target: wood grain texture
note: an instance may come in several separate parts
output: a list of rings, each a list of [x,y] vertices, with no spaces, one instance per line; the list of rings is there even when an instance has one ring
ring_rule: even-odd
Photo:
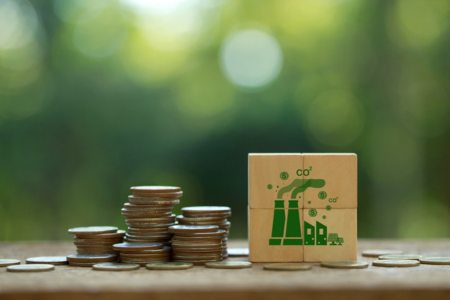
[[[142,268],[136,271],[126,272],[106,272],[94,271],[89,268],[80,268],[65,266],[57,266],[54,272],[18,274],[6,272],[4,268],[0,268],[0,299],[53,299],[62,298],[66,300],[77,299],[125,299],[129,300],[140,299],[234,299],[297,299],[381,299],[450,299],[450,266],[423,265],[412,268],[391,268],[371,267],[360,270],[340,270],[321,268],[316,264],[310,272],[288,272],[266,271],[262,269],[262,264],[255,264],[252,269],[234,270],[222,270],[199,267],[183,271],[150,271]],[[23,262],[26,257],[48,255],[63,255],[73,253],[74,247],[70,242],[22,242],[18,243],[0,243],[0,258],[20,258]],[[426,241],[373,241],[361,240],[359,250],[378,248],[400,249],[407,252],[434,255],[450,255],[450,240]],[[243,241],[231,241],[230,246],[241,246],[247,243]]]

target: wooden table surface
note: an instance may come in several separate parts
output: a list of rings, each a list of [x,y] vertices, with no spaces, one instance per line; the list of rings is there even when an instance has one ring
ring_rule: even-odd
[[[108,272],[94,271],[89,268],[58,266],[55,271],[40,273],[11,273],[0,267],[0,299],[51,299],[62,298],[66,300],[77,299],[125,299],[129,300],[140,299],[215,299],[275,299],[281,300],[294,299],[401,299],[450,299],[450,266],[422,265],[410,268],[384,268],[371,266],[367,269],[355,270],[328,269],[315,265],[311,271],[293,272],[264,271],[261,264],[255,264],[251,269],[231,270],[208,269],[200,266],[185,271],[149,271],[144,268],[128,272]],[[2,242],[0,246],[0,258],[18,258],[22,260],[34,256],[66,255],[74,252],[74,246],[67,242],[18,242],[10,243]],[[414,241],[385,241],[363,240],[359,243],[360,250],[378,248],[400,249],[409,253],[414,253],[450,256],[450,240]],[[246,246],[246,241],[232,241],[229,246]]]

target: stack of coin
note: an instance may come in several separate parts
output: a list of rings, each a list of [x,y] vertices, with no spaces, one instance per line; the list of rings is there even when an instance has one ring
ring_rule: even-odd
[[[126,242],[147,243],[158,243],[169,244],[171,236],[168,231],[168,227],[175,224],[175,215],[171,213],[175,205],[179,204],[179,199],[183,193],[180,187],[164,186],[138,186],[130,188],[131,194],[128,198],[129,202],[125,203],[121,211],[122,215],[125,217],[128,228],[125,238]]]
[[[207,262],[223,260],[225,247],[222,242],[226,236],[226,231],[221,229],[216,225],[174,225],[169,228],[169,232],[174,234],[171,241],[172,249],[172,259],[175,261],[184,262],[188,262],[196,264],[203,264]]]
[[[148,263],[159,262],[166,262],[170,260],[171,248],[160,243],[120,243],[113,245],[114,250],[120,252],[120,261],[124,263],[128,263],[144,265]]]
[[[223,256],[226,257],[228,256],[227,249],[227,244],[226,244],[231,224],[227,219],[227,218],[231,216],[231,210],[229,207],[221,206],[193,206],[182,208],[182,215],[176,217],[179,224],[186,225],[217,225],[219,229],[223,229],[226,233],[222,241],[224,249]]]
[[[77,249],[77,254],[82,255],[115,254],[115,252],[112,247],[113,244],[122,242],[125,234],[124,230],[118,230],[118,227],[106,226],[93,226],[89,227],[82,227],[72,228],[68,230],[70,233],[74,234],[74,243]]]

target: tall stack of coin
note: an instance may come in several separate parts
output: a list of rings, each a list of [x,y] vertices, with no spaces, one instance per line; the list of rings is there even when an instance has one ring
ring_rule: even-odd
[[[183,193],[180,187],[166,186],[137,186],[130,188],[131,194],[128,198],[129,202],[125,203],[121,211],[122,215],[125,217],[128,228],[125,238],[126,242],[145,243],[153,243],[155,242],[169,245],[171,235],[168,231],[168,227],[175,224],[175,215],[171,213],[175,205],[179,204],[179,200]]]
[[[223,254],[225,249],[223,242],[226,235],[226,231],[221,229],[216,225],[174,225],[169,228],[169,232],[174,234],[171,241],[172,251],[172,258],[174,261],[187,262],[198,264],[203,264],[207,262],[223,260],[224,256]]]
[[[122,242],[124,237],[125,231],[120,230],[116,227],[108,226],[92,226],[90,227],[82,227],[72,228],[68,230],[70,233],[74,234],[74,243],[77,249],[77,254],[67,256],[68,265],[77,266],[82,266],[87,267],[100,262],[109,262],[117,260],[117,254],[111,245]]]
[[[222,241],[224,249],[223,257],[228,257],[227,250],[227,244],[226,244],[231,224],[227,219],[227,218],[231,216],[231,210],[229,207],[221,206],[192,206],[182,208],[182,216],[177,216],[177,220],[179,224],[188,225],[217,225],[219,229],[223,229],[226,233]]]
[[[114,250],[120,252],[120,261],[124,263],[131,263],[143,265],[154,262],[166,262],[170,260],[171,249],[169,246],[165,246],[161,243],[128,243],[118,243],[113,246]]]

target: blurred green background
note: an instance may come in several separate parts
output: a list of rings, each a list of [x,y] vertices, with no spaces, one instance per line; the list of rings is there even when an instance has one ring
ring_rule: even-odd
[[[151,184],[179,185],[186,191],[181,205],[229,205],[233,208],[232,237],[246,237],[247,177],[247,152],[357,152],[359,157],[359,237],[437,238],[450,236],[450,130],[450,1],[440,0],[369,1],[331,0],[290,1],[154,0],[92,1],[0,0],[0,240],[68,239],[67,228],[80,225],[125,225],[119,211],[132,185]]]

